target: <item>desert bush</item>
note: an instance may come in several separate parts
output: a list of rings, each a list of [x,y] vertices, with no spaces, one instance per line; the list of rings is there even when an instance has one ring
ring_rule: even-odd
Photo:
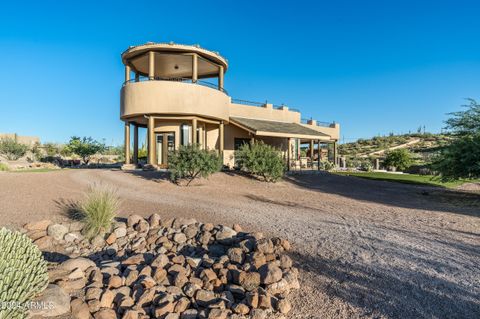
[[[8,165],[4,163],[0,163],[0,171],[9,171],[9,167]]]
[[[87,164],[90,160],[91,156],[104,150],[105,149],[105,145],[95,140],[90,137],[84,137],[82,138],[73,136],[66,147],[66,151],[73,153],[81,157],[84,163]]]
[[[321,160],[320,162],[319,169],[322,170],[329,171],[335,168],[335,164],[327,160]]]
[[[4,139],[0,139],[0,154],[4,155],[8,160],[17,160],[25,155],[28,150],[28,146],[20,143],[11,138],[2,138]]]
[[[53,143],[44,143],[43,146],[43,148],[47,156],[52,157],[59,155],[62,149],[62,147],[57,144]]]
[[[235,153],[236,162],[239,168],[253,175],[262,177],[265,181],[274,182],[283,177],[285,170],[285,165],[279,150],[272,146],[266,144],[261,141],[250,144],[244,143]]]
[[[87,237],[91,237],[95,235],[109,231],[119,208],[120,202],[115,190],[104,185],[92,185],[87,192],[86,197],[80,206],[80,216],[84,223],[85,223],[84,232]]]
[[[363,159],[360,163],[359,168],[360,170],[369,172],[372,171],[373,171],[373,164],[371,160],[369,159]]]
[[[40,250],[26,235],[3,228],[0,231],[0,302],[6,304],[10,302],[14,303],[20,307],[0,307],[0,319],[22,319],[27,318],[28,310],[25,306],[27,302],[31,301],[47,287],[49,280],[47,270],[47,264],[43,258]]]
[[[402,149],[398,149],[386,152],[386,157],[384,163],[385,167],[393,167],[401,171],[402,171],[408,168],[413,162],[413,160],[411,154],[408,149],[404,148],[400,148]]]
[[[187,186],[196,178],[201,177],[205,178],[220,170],[222,166],[222,160],[215,151],[201,149],[197,144],[192,144],[187,146],[181,145],[177,150],[169,152],[168,162],[168,166],[170,173],[170,179],[174,182],[178,182],[179,180],[184,178],[188,180]]]

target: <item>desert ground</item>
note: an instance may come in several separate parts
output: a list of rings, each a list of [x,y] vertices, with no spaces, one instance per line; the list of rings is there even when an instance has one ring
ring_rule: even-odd
[[[178,216],[195,218],[203,222],[232,224],[239,223],[247,231],[261,231],[269,235],[287,238],[293,245],[292,257],[300,270],[302,287],[294,299],[294,308],[288,318],[480,318],[480,195],[419,186],[367,180],[330,174],[293,176],[274,184],[261,182],[236,174],[218,173],[207,180],[201,180],[188,187],[179,187],[169,182],[162,172],[126,172],[114,170],[73,169],[38,173],[0,173],[0,226],[17,227],[29,221],[45,219],[60,221],[67,218],[66,212],[70,206],[83,198],[84,191],[93,183],[109,184],[116,188],[122,200],[120,215],[125,216],[134,213],[147,216],[155,212],[166,217]]]

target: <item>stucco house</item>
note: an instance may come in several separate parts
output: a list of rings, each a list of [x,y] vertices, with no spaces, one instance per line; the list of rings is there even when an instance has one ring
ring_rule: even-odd
[[[147,128],[147,163],[155,167],[168,167],[168,151],[193,142],[199,144],[202,148],[216,150],[222,155],[224,164],[231,167],[234,165],[234,152],[241,144],[257,140],[261,140],[280,149],[290,168],[296,167],[300,161],[300,145],[308,145],[308,154],[311,163],[318,161],[323,154],[317,150],[326,143],[333,143],[333,153],[329,156],[332,161],[337,161],[336,143],[339,137],[339,124],[318,122],[314,120],[302,120],[300,112],[284,105],[278,106],[267,103],[253,102],[235,99],[229,96],[224,85],[224,78],[228,68],[228,61],[218,53],[204,49],[197,45],[184,45],[172,43],[149,43],[130,47],[121,55],[125,70],[125,80],[121,89],[120,118],[125,124],[125,166],[129,167],[138,164],[138,127]],[[130,154],[131,132],[133,126],[133,154]]]

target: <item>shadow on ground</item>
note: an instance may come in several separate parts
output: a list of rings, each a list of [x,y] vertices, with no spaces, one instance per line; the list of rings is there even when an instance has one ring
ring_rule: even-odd
[[[480,217],[480,194],[469,193],[460,191],[448,190],[435,187],[413,185],[382,181],[374,181],[348,176],[342,176],[326,173],[317,175],[299,175],[289,176],[285,178],[287,182],[306,189],[319,192],[338,195],[361,201],[373,202],[386,205],[421,210],[430,210],[467,215],[476,217]]]

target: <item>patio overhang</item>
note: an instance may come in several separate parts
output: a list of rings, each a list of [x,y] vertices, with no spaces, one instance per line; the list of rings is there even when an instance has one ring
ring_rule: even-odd
[[[286,138],[295,138],[326,141],[331,141],[331,137],[328,135],[308,128],[297,123],[282,122],[278,121],[265,120],[237,117],[230,117],[230,122],[256,136],[264,136]]]

